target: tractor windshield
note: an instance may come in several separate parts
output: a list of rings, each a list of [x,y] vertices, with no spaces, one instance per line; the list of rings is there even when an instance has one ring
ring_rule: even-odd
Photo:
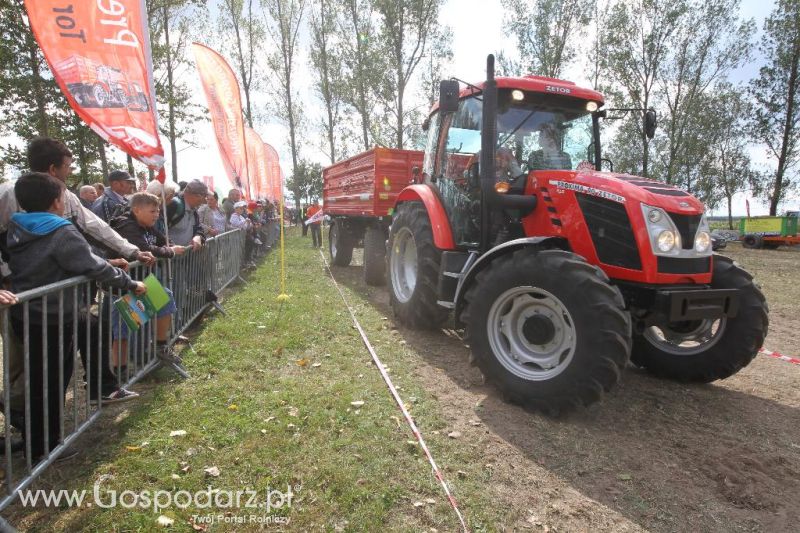
[[[510,101],[498,110],[498,153],[509,151],[524,171],[543,170],[576,170],[581,163],[593,162],[593,130],[591,113],[581,108],[557,106],[558,101],[541,102],[538,98],[533,103]]]

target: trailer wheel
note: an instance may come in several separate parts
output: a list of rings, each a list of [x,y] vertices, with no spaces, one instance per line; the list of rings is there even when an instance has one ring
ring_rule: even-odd
[[[448,316],[448,311],[437,304],[437,280],[441,253],[434,245],[431,225],[427,211],[420,202],[407,202],[400,205],[392,222],[389,238],[388,250],[389,258],[390,303],[396,316],[401,323],[414,329],[434,329],[442,324]]]
[[[97,106],[101,108],[106,107],[110,98],[110,94],[109,93],[102,84],[96,83],[92,88],[92,96]]]
[[[762,248],[764,244],[762,236],[758,235],[750,234],[746,234],[742,240],[742,244],[744,248],[753,249],[758,249]]]
[[[364,279],[367,285],[376,286],[380,286],[386,284],[386,237],[384,231],[380,228],[371,227],[366,229],[364,239],[363,262],[363,267]]]
[[[712,288],[738,289],[740,298],[738,314],[734,317],[725,317],[715,320],[703,320],[672,323],[647,328],[643,334],[634,336],[633,363],[646,369],[657,376],[685,382],[708,382],[729,377],[748,365],[757,354],[767,334],[769,321],[767,304],[764,296],[750,274],[740,268],[729,258],[715,254],[712,282]]]
[[[329,231],[329,251],[332,264],[336,266],[346,266],[350,265],[352,259],[353,249],[355,244],[352,238],[345,229],[343,229],[339,223],[334,222]]]
[[[493,383],[508,401],[552,414],[557,414],[596,402],[617,383],[628,361],[631,348],[631,323],[621,294],[600,269],[585,262],[581,257],[566,251],[525,248],[499,257],[478,274],[465,296],[466,306],[461,318],[466,325],[466,337],[474,360],[488,381]]]

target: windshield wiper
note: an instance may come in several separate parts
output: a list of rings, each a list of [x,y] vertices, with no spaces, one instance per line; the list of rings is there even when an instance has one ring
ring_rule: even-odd
[[[533,109],[506,137],[500,142],[497,144],[497,148],[503,146],[525,123],[530,119],[532,115],[538,111],[538,109]]]

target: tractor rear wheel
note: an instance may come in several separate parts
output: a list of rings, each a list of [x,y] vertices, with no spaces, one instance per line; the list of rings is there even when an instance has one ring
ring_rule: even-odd
[[[681,322],[648,327],[643,334],[634,336],[633,363],[646,369],[654,375],[685,382],[708,382],[729,377],[748,365],[757,354],[767,334],[769,321],[767,304],[764,296],[750,274],[740,268],[729,258],[715,255],[711,288],[739,290],[739,309],[736,317]]]
[[[348,266],[352,259],[353,249],[355,244],[350,234],[344,229],[340,223],[334,221],[329,231],[329,251],[332,264],[336,266]]]
[[[384,232],[381,228],[371,227],[366,229],[364,238],[363,261],[363,269],[365,284],[373,286],[380,286],[386,284],[386,237]]]
[[[600,269],[585,262],[581,257],[566,251],[525,248],[498,258],[478,274],[465,296],[466,306],[461,318],[466,325],[466,336],[474,360],[485,376],[509,401],[534,409],[556,414],[596,402],[617,383],[628,361],[631,348],[631,323],[621,294]]]
[[[400,205],[392,222],[389,238],[388,249],[389,258],[388,262],[390,293],[390,302],[398,321],[408,327],[418,329],[434,329],[439,326],[447,319],[448,310],[437,304],[437,281],[441,252],[434,246],[431,223],[425,207],[419,202],[407,202]]]

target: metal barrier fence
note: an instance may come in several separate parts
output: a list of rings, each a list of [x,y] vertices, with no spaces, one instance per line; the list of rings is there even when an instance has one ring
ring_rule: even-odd
[[[98,288],[95,282],[83,275],[17,294],[19,303],[11,307],[0,305],[0,333],[2,340],[2,410],[5,434],[0,440],[4,453],[0,512],[12,503],[20,491],[26,489],[76,439],[101,415],[103,403],[109,403],[114,392],[134,383],[159,366],[168,366],[187,377],[178,357],[172,354],[171,345],[209,306],[215,305],[221,291],[239,277],[244,258],[245,234],[239,229],[208,239],[201,249],[149,267],[135,263],[129,266],[132,279],[141,280],[152,272],[172,291],[177,309],[171,316],[147,321],[138,331],[129,332],[117,315],[112,304],[124,291]],[[12,425],[23,435],[21,441],[12,438]],[[0,530],[6,524],[0,517]]]

